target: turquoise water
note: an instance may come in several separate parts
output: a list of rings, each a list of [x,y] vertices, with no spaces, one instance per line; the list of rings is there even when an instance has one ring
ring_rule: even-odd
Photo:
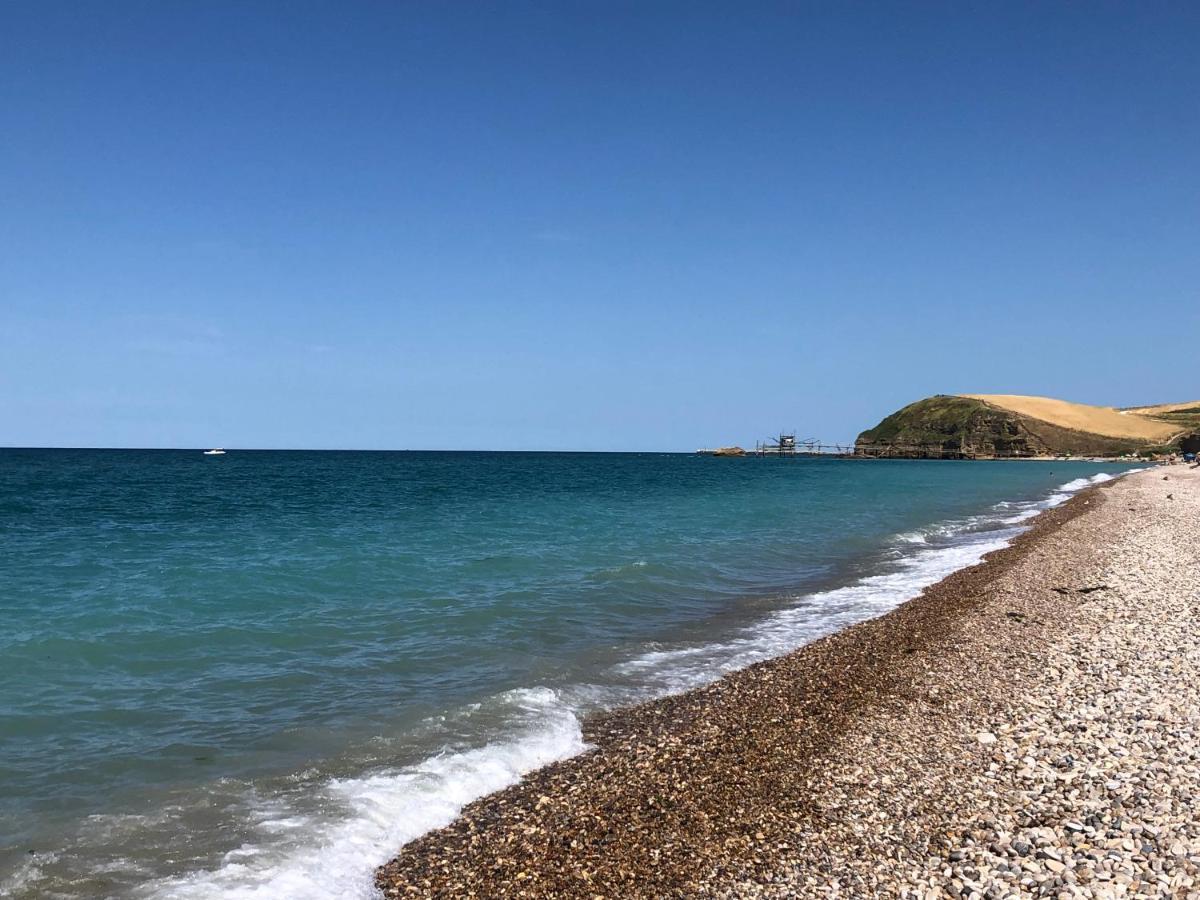
[[[0,891],[16,896],[293,897],[370,896],[370,870],[403,842],[450,819],[463,802],[509,783],[531,767],[581,751],[581,715],[688,688],[890,607],[1012,537],[1026,518],[1115,467],[1111,463],[981,463],[726,459],[652,454],[229,452],[0,450],[0,598]]]

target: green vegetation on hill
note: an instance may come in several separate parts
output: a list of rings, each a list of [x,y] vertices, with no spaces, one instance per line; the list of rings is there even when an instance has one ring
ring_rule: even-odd
[[[1066,428],[971,397],[938,395],[911,404],[888,416],[876,426],[860,434],[856,442],[858,452],[870,455],[908,456],[943,455],[1022,457],[1065,454],[1080,455],[1117,455],[1147,451],[1152,444],[1144,439],[1114,437]],[[1180,416],[1181,429],[1187,427]],[[1174,411],[1161,416],[1175,416]],[[1178,410],[1187,415],[1191,410]]]
[[[936,444],[946,447],[960,448],[964,437],[978,432],[988,413],[987,406],[979,401],[955,396],[939,395],[910,404],[885,418],[876,426],[859,435],[856,444]]]

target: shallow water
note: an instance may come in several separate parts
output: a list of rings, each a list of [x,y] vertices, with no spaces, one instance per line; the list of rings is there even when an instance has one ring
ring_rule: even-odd
[[[1120,467],[1107,464],[722,459],[662,454],[374,453],[99,451],[2,450],[0,454],[0,591],[5,622],[0,641],[0,889],[16,897],[370,897],[370,871],[404,841],[451,819],[464,802],[510,783],[526,770],[582,750],[581,715],[685,689],[887,609],[1012,538],[1028,517]]]

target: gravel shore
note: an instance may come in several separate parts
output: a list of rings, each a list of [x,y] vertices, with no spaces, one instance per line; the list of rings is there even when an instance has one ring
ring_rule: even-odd
[[[1200,535],[1200,471],[1176,466],[1136,473],[1041,515],[1029,532],[979,566],[958,572],[898,609],[702,689],[589,721],[586,736],[597,750],[536,772],[518,785],[469,805],[455,823],[409,844],[377,876],[386,897],[1196,897],[1200,895],[1200,752]]]

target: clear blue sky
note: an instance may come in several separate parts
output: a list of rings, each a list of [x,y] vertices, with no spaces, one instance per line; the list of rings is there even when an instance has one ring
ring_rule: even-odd
[[[1200,397],[1200,5],[1152,3],[322,3],[114,2],[8,2],[0,6],[0,445],[617,449],[678,449],[758,438],[784,426],[825,440],[848,439],[903,403],[934,392],[1029,392],[1120,405]]]

